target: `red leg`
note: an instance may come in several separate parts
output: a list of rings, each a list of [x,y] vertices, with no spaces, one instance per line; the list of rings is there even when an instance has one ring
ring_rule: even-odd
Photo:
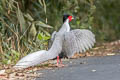
[[[57,62],[56,66],[59,67],[63,67],[65,65],[62,64],[62,60],[58,58],[60,57],[58,55],[57,58]],[[59,63],[60,60],[60,65]]]
[[[60,58],[60,64],[62,64],[62,60]]]
[[[57,67],[59,64],[59,56],[57,56]]]
[[[64,67],[66,65],[62,64],[62,60],[60,58],[60,63],[61,67]]]

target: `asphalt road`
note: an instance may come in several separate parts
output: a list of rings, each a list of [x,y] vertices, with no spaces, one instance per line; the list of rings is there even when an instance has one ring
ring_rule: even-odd
[[[98,57],[91,57],[76,59],[70,59],[70,61],[66,61],[63,63],[67,65],[68,66],[61,68],[56,68],[48,70],[49,69],[38,71],[41,73],[43,73],[43,75],[42,75],[38,78],[35,80],[120,80],[120,55],[117,55],[115,56]]]

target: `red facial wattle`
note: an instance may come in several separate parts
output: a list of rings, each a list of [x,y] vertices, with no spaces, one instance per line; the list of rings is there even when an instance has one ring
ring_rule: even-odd
[[[71,19],[72,21],[72,16],[70,16],[68,18],[70,23]]]

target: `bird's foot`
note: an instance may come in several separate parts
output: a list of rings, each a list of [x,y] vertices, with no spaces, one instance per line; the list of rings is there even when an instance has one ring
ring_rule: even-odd
[[[56,64],[56,67],[64,67],[66,65],[62,64]]]

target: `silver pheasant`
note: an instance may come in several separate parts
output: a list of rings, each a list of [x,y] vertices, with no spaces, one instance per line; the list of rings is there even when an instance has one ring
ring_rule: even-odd
[[[56,57],[59,59],[59,55],[61,52],[65,52],[63,53],[69,58],[71,57],[76,53],[84,52],[89,49],[93,47],[91,46],[94,46],[95,40],[95,36],[91,31],[84,29],[80,29],[70,30],[70,26],[69,23],[73,18],[72,16],[68,15],[64,15],[63,18],[63,22],[64,22],[61,28],[58,32],[54,31],[56,32],[53,32],[51,39],[53,42],[51,47],[48,51],[44,50],[39,51],[29,54],[21,59],[14,67],[17,68],[25,68],[39,64],[50,59],[52,59]],[[58,64],[58,61],[57,62]]]

